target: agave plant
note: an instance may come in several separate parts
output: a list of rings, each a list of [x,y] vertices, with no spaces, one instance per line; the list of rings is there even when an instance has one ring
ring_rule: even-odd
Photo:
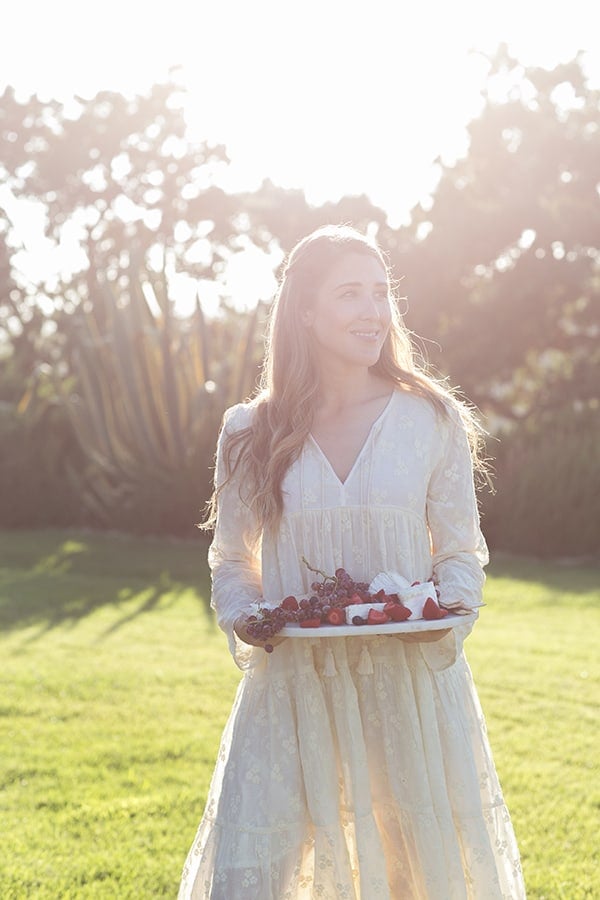
[[[130,279],[128,298],[122,299],[108,283],[97,284],[97,293],[78,315],[73,365],[78,390],[65,398],[71,421],[88,463],[82,477],[74,472],[84,502],[103,523],[154,531],[181,530],[182,505],[189,511],[183,513],[184,523],[193,524],[190,502],[196,511],[208,495],[216,435],[224,408],[252,392],[262,354],[261,326],[265,307],[259,303],[251,313],[241,314],[227,308],[220,317],[206,321],[199,300],[192,315],[184,319],[175,316],[163,278],[144,272]]]

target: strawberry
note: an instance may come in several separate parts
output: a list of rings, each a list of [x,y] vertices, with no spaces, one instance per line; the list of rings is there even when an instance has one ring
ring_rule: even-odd
[[[382,588],[374,595],[373,600],[377,602],[385,602],[386,600],[386,594],[384,589]]]
[[[289,611],[296,611],[300,608],[297,600],[294,596],[290,595],[283,600],[280,605],[282,609]]]
[[[340,625],[345,624],[346,620],[345,611],[341,608],[337,607],[333,607],[326,616],[327,622],[332,625]]]
[[[312,618],[306,619],[300,622],[300,626],[304,628],[315,628],[321,626],[321,619],[316,617]]]
[[[364,601],[360,594],[358,592],[354,592],[347,601],[345,605],[351,605],[362,604]]]
[[[448,615],[448,611],[439,607],[431,597],[428,597],[423,608],[423,618],[427,620],[435,620],[444,618]]]
[[[391,602],[386,604],[384,610],[392,621],[406,621],[411,615],[411,610],[400,603]]]
[[[390,618],[386,612],[382,610],[381,611],[373,609],[370,609],[368,613],[367,620],[367,624],[373,625],[377,625],[386,623],[390,621]]]

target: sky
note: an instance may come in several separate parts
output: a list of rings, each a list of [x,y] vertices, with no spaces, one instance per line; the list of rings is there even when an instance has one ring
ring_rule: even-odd
[[[363,192],[387,213],[392,227],[407,221],[410,210],[436,187],[436,157],[449,163],[467,151],[466,125],[480,110],[489,57],[501,41],[525,65],[554,66],[581,53],[591,81],[600,85],[600,4],[595,0],[570,0],[567,5],[538,0],[455,0],[451,3],[395,0],[211,0],[152,0],[106,0],[94,4],[63,0],[20,0],[3,8],[0,41],[0,90],[10,83],[24,99],[32,94],[66,100],[72,95],[91,96],[103,88],[134,94],[165,78],[174,66],[187,89],[186,110],[190,138],[225,143],[231,163],[221,182],[226,189],[254,189],[265,177],[284,187],[302,188],[313,204]]]

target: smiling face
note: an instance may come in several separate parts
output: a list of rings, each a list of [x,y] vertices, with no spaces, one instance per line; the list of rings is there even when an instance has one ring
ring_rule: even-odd
[[[302,321],[307,328],[318,360],[322,370],[368,368],[377,362],[391,323],[391,310],[387,274],[381,262],[375,255],[351,251],[336,261],[315,293],[313,301],[303,310]]]

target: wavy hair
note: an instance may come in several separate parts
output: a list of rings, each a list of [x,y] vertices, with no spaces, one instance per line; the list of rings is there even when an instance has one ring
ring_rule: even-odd
[[[441,416],[447,416],[451,407],[457,409],[466,427],[476,468],[480,468],[479,449],[483,432],[470,407],[442,382],[429,375],[401,319],[393,289],[391,273],[382,251],[375,241],[350,226],[325,226],[302,238],[289,255],[271,311],[261,380],[257,394],[250,402],[253,409],[252,425],[225,437],[223,452],[227,482],[240,468],[247,493],[243,499],[255,512],[260,530],[276,531],[283,509],[282,483],[288,469],[298,457],[311,429],[319,385],[317,366],[312,343],[302,322],[302,311],[311,304],[315,293],[335,264],[349,253],[372,256],[379,261],[386,273],[391,297],[392,321],[378,361],[370,369],[392,385],[415,393],[427,399]],[[219,492],[217,488],[209,505],[209,515],[203,527],[210,528],[215,525]]]

